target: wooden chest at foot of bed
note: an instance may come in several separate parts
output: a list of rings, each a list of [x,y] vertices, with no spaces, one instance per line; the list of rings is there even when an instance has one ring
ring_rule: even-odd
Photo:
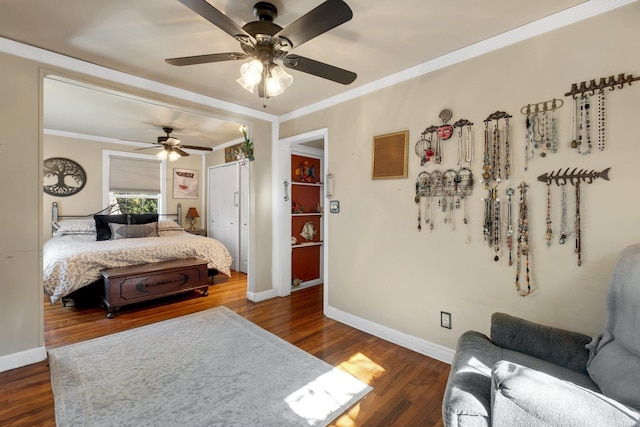
[[[114,318],[116,310],[126,305],[162,297],[196,289],[202,289],[204,296],[208,295],[207,261],[195,258],[187,258],[161,262],[106,269],[101,271],[104,283],[104,302],[108,310],[107,318]]]

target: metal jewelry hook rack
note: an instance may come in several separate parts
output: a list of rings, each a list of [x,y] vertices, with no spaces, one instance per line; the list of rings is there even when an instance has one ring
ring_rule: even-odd
[[[622,89],[625,84],[631,85],[635,81],[639,81],[640,77],[634,77],[631,75],[625,76],[625,72],[617,76],[619,77],[610,76],[607,78],[600,78],[598,84],[594,78],[588,83],[584,81],[578,84],[576,83],[572,84],[570,92],[564,94],[567,96],[571,96],[575,98],[590,91],[590,95],[595,95],[596,91],[603,91],[606,87],[611,91],[617,88]]]
[[[528,104],[522,107],[520,111],[522,115],[527,115],[550,112],[554,111],[560,108],[564,105],[564,101],[560,99],[555,99],[555,98],[549,101],[546,101],[533,104]],[[549,107],[548,104],[552,104]]]
[[[581,218],[580,206],[581,202],[580,183],[590,184],[599,178],[609,181],[609,175],[610,167],[598,172],[594,170],[589,171],[582,169],[575,168],[569,173],[570,167],[565,170],[561,169],[538,176],[537,180],[547,185],[547,226],[546,235],[549,247],[553,235],[550,221],[551,199],[550,186],[553,181],[559,186],[563,187],[568,184],[573,185],[575,189],[575,252],[577,255],[577,265],[582,266],[582,241]],[[560,243],[563,244],[568,234],[563,226]],[[566,201],[563,201],[563,209],[566,209]]]
[[[538,181],[546,183],[553,181],[559,186],[569,184],[574,185],[579,182],[584,182],[587,184],[591,184],[596,179],[600,178],[609,181],[608,175],[611,168],[609,167],[597,173],[595,170],[587,171],[583,169],[574,168],[569,174],[571,168],[567,168],[563,174],[562,169],[548,173],[543,174],[537,177]]]

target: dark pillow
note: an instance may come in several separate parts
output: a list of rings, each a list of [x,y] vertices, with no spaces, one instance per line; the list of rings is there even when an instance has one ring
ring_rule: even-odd
[[[130,214],[129,217],[130,217],[129,224],[147,224],[155,222],[158,222],[158,217],[160,216],[156,213],[149,213],[147,214]]]
[[[97,237],[97,241],[110,240],[111,238],[111,230],[108,223],[128,224],[127,214],[119,214],[117,215],[94,215],[94,218],[96,226]]]

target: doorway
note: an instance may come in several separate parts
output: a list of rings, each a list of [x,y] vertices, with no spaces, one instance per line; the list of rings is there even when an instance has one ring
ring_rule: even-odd
[[[325,128],[279,140],[277,144],[276,163],[274,167],[275,190],[274,205],[274,258],[280,261],[274,265],[273,277],[275,289],[279,296],[288,296],[292,291],[292,202],[291,198],[292,176],[291,160],[292,151],[300,151],[301,148],[319,151],[322,162],[322,167],[318,173],[322,182],[326,184],[329,175],[328,150],[328,129]],[[329,279],[328,270],[329,262],[328,251],[330,234],[329,230],[328,209],[325,209],[321,220],[322,236],[322,277],[324,289],[324,307],[326,311],[329,292]],[[327,193],[328,187],[324,184],[321,199],[321,205],[325,208],[327,207]]]

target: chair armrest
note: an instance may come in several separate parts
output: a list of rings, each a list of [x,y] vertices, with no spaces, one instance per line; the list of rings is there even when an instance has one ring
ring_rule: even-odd
[[[493,427],[534,426],[547,426],[582,427],[587,425],[598,426],[637,426],[640,419],[639,413],[620,403],[601,394],[526,367],[505,361],[500,361],[495,364],[492,370],[491,414]]]
[[[587,374],[586,368],[589,355],[588,350],[584,347],[591,341],[591,337],[579,333],[542,325],[502,313],[493,313],[491,320],[491,341],[498,346],[530,355],[549,362],[571,369],[580,373]]]

